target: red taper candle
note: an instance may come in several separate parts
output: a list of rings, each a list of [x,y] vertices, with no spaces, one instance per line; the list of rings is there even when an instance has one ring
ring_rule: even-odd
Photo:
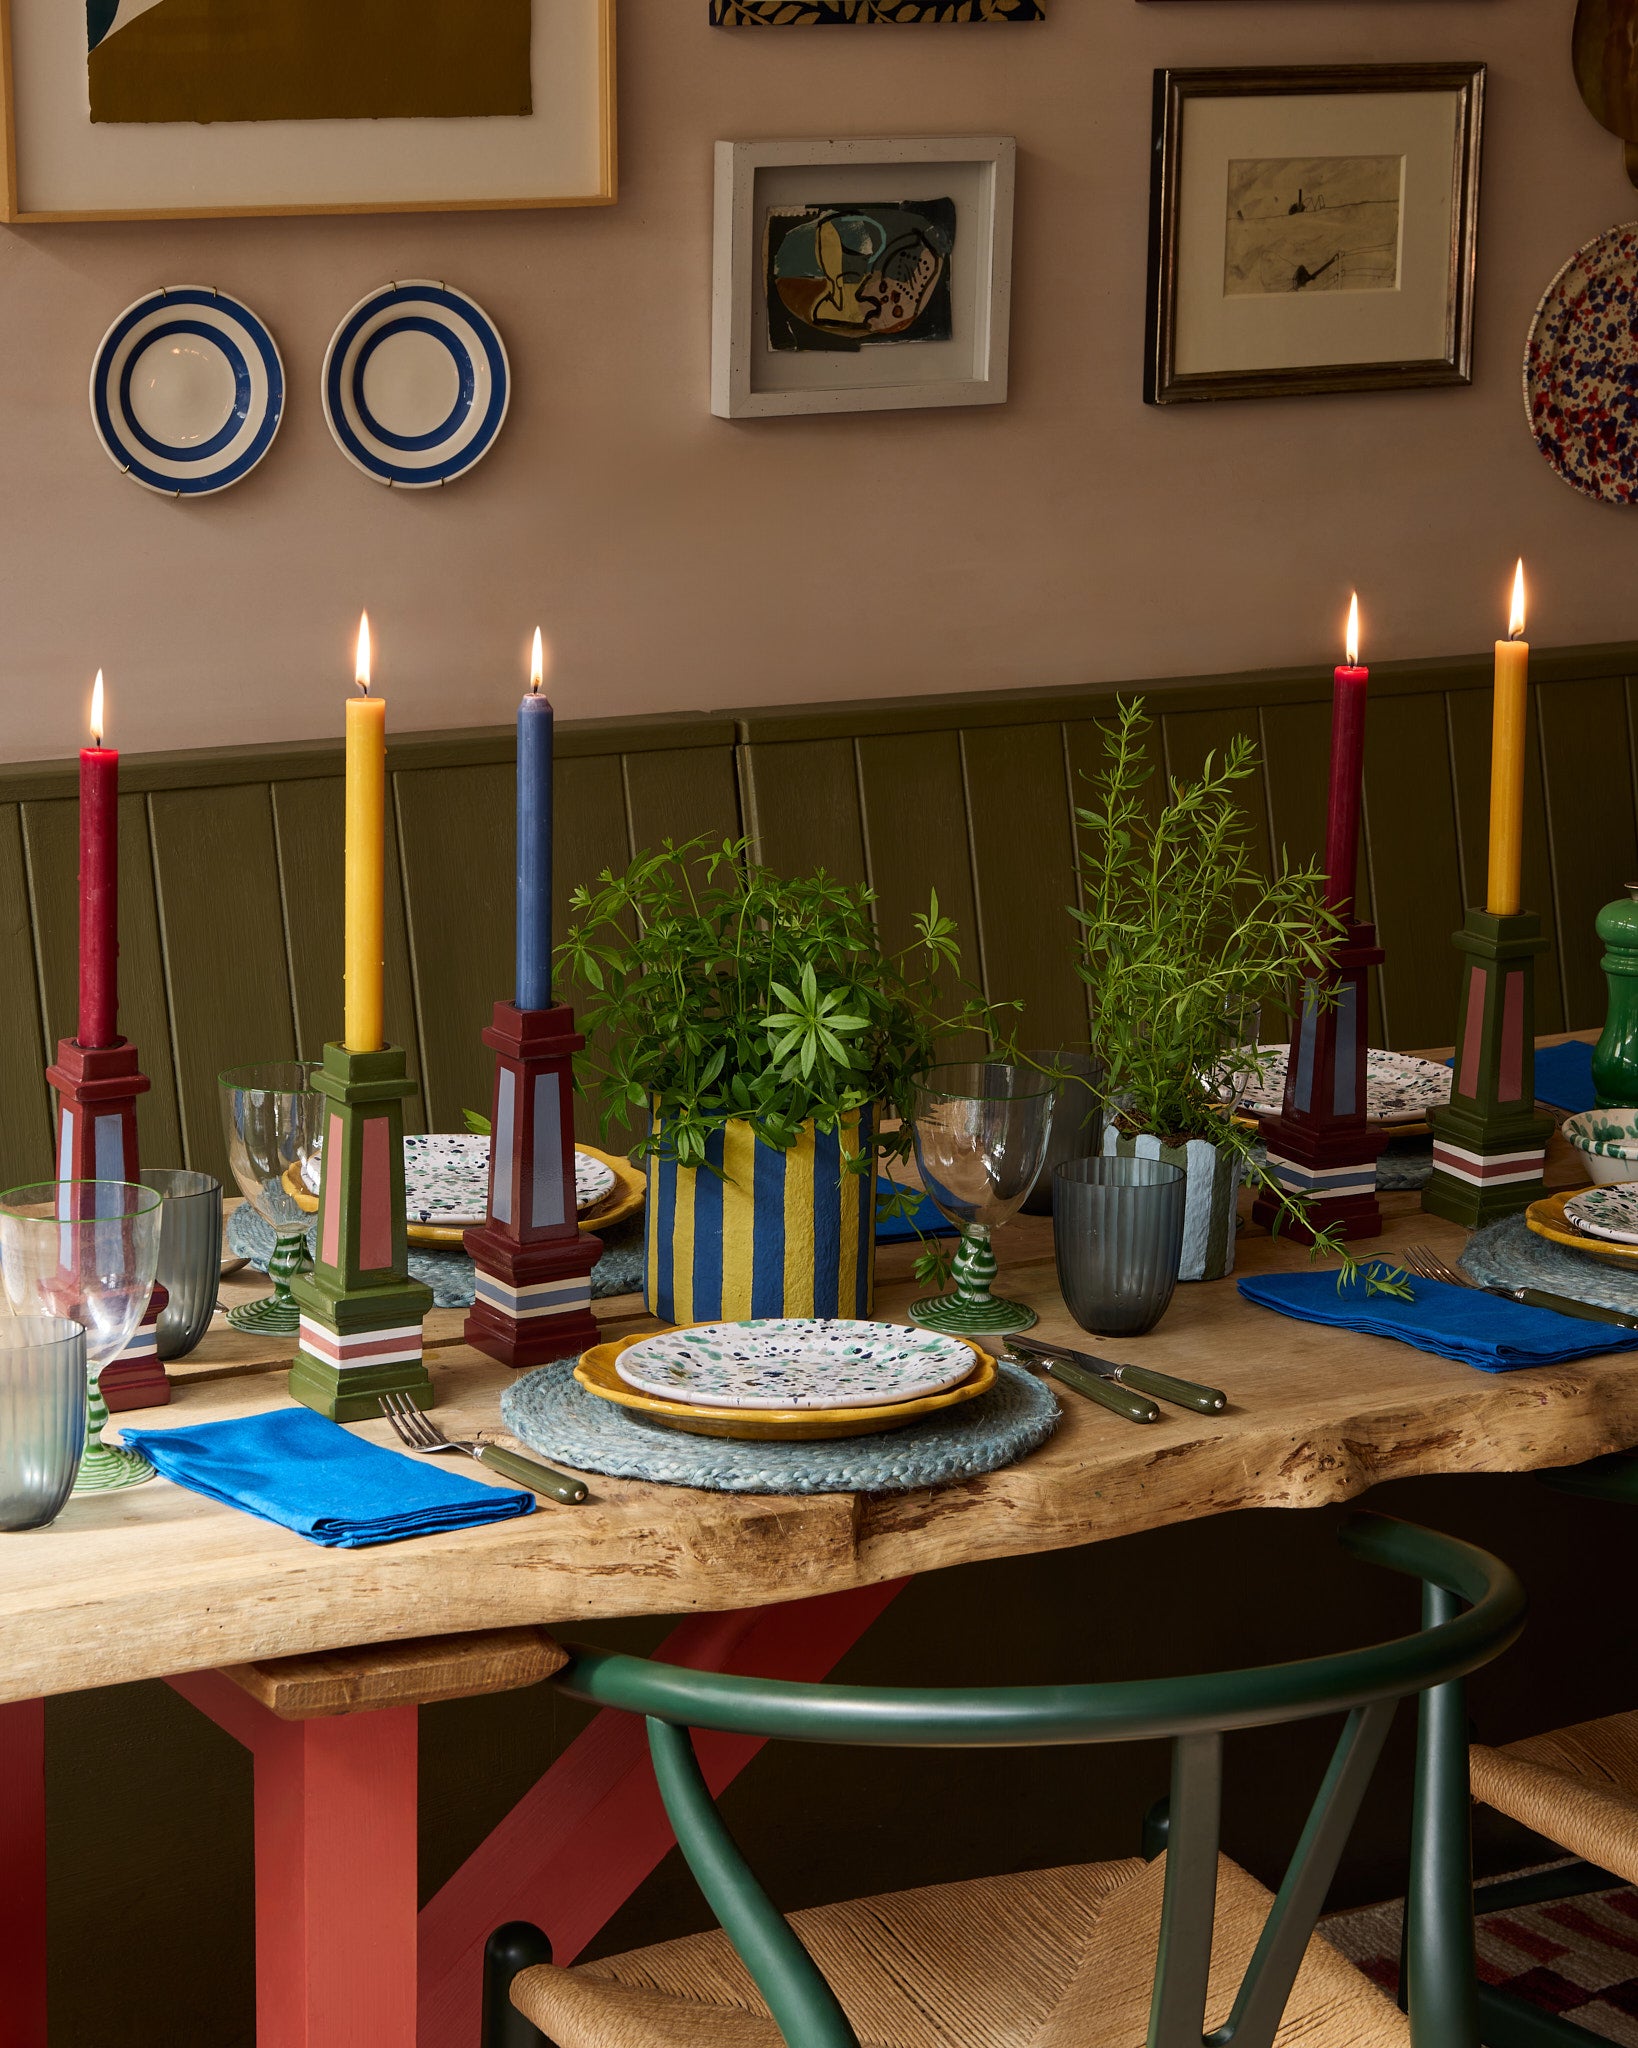
[[[1368,668],[1359,664],[1359,606],[1356,592],[1351,601],[1347,631],[1347,664],[1335,669],[1325,867],[1327,905],[1346,916],[1351,914],[1355,894],[1357,854],[1361,811]]]
[[[92,744],[80,753],[79,928],[79,998],[78,1043],[85,1049],[108,1048],[117,1038],[118,751],[102,746],[104,686],[100,669],[93,689],[91,715]]]

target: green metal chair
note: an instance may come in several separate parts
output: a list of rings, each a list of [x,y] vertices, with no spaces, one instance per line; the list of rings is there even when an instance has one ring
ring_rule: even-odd
[[[779,2048],[1024,2048],[1129,2048],[1147,2026],[1147,2048],[1271,2048],[1288,2014],[1306,2048],[1478,2048],[1470,1905],[1471,1873],[1463,1679],[1505,1649],[1521,1631],[1525,1599],[1514,1573],[1484,1550],[1415,1526],[1364,1513],[1345,1522],[1340,1541],[1351,1555],[1423,1581],[1423,1628],[1394,1642],[1284,1665],[1155,1681],[937,1691],[803,1684],[697,1672],[633,1657],[580,1650],[553,1682],[578,1700],[645,1715],[659,1788],[685,1857],[724,1930],[570,1970],[553,1967],[544,1933],[519,1921],[496,1931],[486,1955],[484,2048]],[[689,1735],[692,1729],[842,1745],[962,1748],[1095,1744],[1167,1737],[1174,1757],[1164,1858],[948,1886],[782,1917],[738,1854],[709,1796]],[[1408,1936],[1408,2018],[1313,1931],[1399,1701],[1421,1695]],[[1221,1774],[1225,1733],[1340,1714],[1347,1718],[1293,1856],[1274,1899],[1219,1854]]]

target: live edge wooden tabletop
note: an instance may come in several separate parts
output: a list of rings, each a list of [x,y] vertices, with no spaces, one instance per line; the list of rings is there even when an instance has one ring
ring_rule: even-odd
[[[1215,1418],[1164,1407],[1159,1424],[1141,1428],[1064,1390],[1062,1426],[1047,1446],[1022,1463],[984,1478],[902,1496],[741,1497],[594,1477],[591,1501],[482,1529],[354,1551],[329,1550],[163,1482],[71,1503],[50,1529],[0,1536],[0,1701],[344,1646],[532,1623],[751,1606],[837,1590],[962,1562],[1067,1547],[1232,1509],[1339,1502],[1386,1478],[1431,1473],[1514,1471],[1566,1464],[1638,1443],[1638,1354],[1493,1376],[1391,1342],[1304,1325],[1248,1306],[1229,1281],[1181,1286],[1159,1330],[1129,1343],[1081,1338],[1064,1312],[1053,1277],[1049,1223],[1026,1219],[1000,1234],[1001,1286],[1039,1309],[1043,1334],[1225,1387],[1232,1406]],[[460,1345],[428,1354],[442,1422],[495,1431],[505,1370]],[[281,1372],[181,1384],[171,1407],[141,1417],[150,1426],[182,1425],[265,1410],[287,1399]],[[1383,1254],[1418,1238],[1456,1252],[1464,1233],[1420,1211],[1415,1195],[1386,1195]],[[1241,1273],[1304,1266],[1306,1252],[1248,1228],[1238,1246]],[[900,1320],[913,1293],[904,1250],[884,1252],[877,1313]],[[610,1327],[639,1327],[639,1305],[608,1304]],[[1574,1168],[1558,1145],[1549,1177],[1568,1185]],[[384,1423],[361,1432],[390,1443]]]

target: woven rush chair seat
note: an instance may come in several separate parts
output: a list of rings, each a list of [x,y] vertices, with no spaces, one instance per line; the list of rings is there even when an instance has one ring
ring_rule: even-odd
[[[1135,1859],[929,1887],[794,1913],[791,1924],[834,1988],[865,2048],[1139,2048],[1148,2031],[1164,1877],[1164,1857],[1151,1864]],[[513,1980],[512,2001],[559,2048],[782,2048],[782,2037],[726,1936],[716,1930],[569,1969],[538,1965]],[[1318,1935],[1310,1942],[1277,2038],[1280,2048],[1406,2048],[1409,2025],[1390,1999]],[[1212,2030],[1224,2022],[1267,1915],[1272,1895],[1231,1860],[1220,1857],[1207,2023]]]
[[[1627,1712],[1529,1738],[1498,1748],[1474,1744],[1469,1750],[1473,1796],[1588,1862],[1638,1884],[1638,1712]]]

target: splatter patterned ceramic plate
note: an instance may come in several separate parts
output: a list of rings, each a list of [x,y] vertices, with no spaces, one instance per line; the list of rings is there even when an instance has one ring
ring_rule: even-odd
[[[1429,1109],[1449,1103],[1452,1079],[1449,1069],[1430,1061],[1382,1049],[1370,1049],[1367,1054],[1367,1122],[1382,1124],[1413,1123],[1425,1117]],[[1289,1051],[1288,1045],[1260,1045],[1257,1050],[1262,1072],[1241,1097],[1239,1106],[1257,1116],[1278,1115],[1283,1103]]]
[[[1576,1227],[1597,1237],[1638,1246],[1638,1184],[1624,1183],[1593,1187],[1571,1197],[1565,1202],[1565,1215]]]
[[[1532,1204],[1525,1213],[1527,1228],[1537,1235],[1598,1262],[1631,1270],[1638,1262],[1638,1245],[1595,1238],[1575,1226],[1566,1213],[1574,1194],[1558,1194]]]
[[[695,1325],[644,1339],[621,1354],[616,1367],[624,1383],[653,1396],[709,1407],[783,1410],[877,1406],[915,1400],[955,1386],[974,1371],[973,1347],[931,1331],[842,1319],[769,1318],[744,1322]]]
[[[464,1134],[406,1135],[404,1142],[407,1219],[410,1225],[454,1231],[483,1224],[487,1217],[490,1140],[486,1135]],[[582,1214],[603,1200],[616,1186],[616,1173],[604,1160],[576,1150],[576,1210]],[[322,1166],[322,1149],[303,1168],[309,1193],[316,1198]]]
[[[1529,425],[1542,456],[1566,483],[1594,499],[1621,504],[1638,501],[1638,222],[1613,227],[1588,242],[1557,274],[1540,302],[1530,332],[1524,364],[1524,398]]]

